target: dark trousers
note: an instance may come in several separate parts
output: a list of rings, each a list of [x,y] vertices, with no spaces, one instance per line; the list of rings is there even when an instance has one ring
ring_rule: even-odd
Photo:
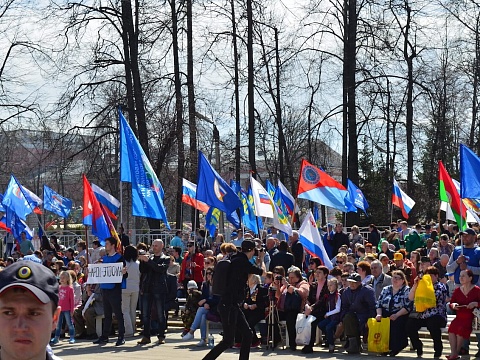
[[[252,332],[243,313],[238,305],[231,305],[220,303],[218,306],[218,310],[221,319],[223,330],[223,339],[202,359],[207,360],[214,360],[221,354],[232,346],[234,342],[235,334],[237,329],[242,337],[242,341],[240,351],[239,360],[249,360],[250,349],[252,338]]]
[[[144,293],[142,298],[143,306],[142,304],[143,311],[142,315],[143,317],[142,321],[144,326],[144,337],[151,337],[151,313],[153,304],[155,304],[157,315],[157,320],[159,325],[158,332],[158,338],[165,338],[166,321],[165,310],[165,304],[166,294]]]
[[[354,337],[358,339],[360,339],[361,334],[359,321],[356,315],[351,313],[347,313],[344,317],[343,321],[344,329],[345,336],[348,338]]]
[[[423,344],[419,338],[418,332],[420,328],[425,326],[429,331],[433,341],[434,347],[434,357],[441,356],[443,350],[443,346],[441,336],[441,328],[446,327],[446,320],[442,316],[438,315],[434,315],[426,319],[421,319],[409,318],[407,322],[406,328],[409,336],[411,340],[413,347],[416,349],[422,348]]]
[[[116,286],[112,289],[102,289],[103,303],[105,320],[104,318],[104,326],[102,334],[102,338],[107,339],[111,331],[113,313],[115,313],[116,318],[118,322],[118,337],[123,338],[125,333],[124,320],[122,310],[122,290],[120,286]]]
[[[394,321],[390,321],[390,330],[389,349],[394,353],[398,353],[402,351],[408,344],[408,337],[406,325],[408,320],[408,314],[399,317]],[[382,317],[388,317],[392,314],[382,308]]]
[[[313,347],[315,343],[317,327],[319,323],[321,318],[324,318],[320,315],[318,315],[318,318],[316,315],[316,320],[311,323],[311,334],[310,341],[308,345],[309,347]]]
[[[252,331],[252,344],[258,341],[259,340],[255,330],[255,326],[262,320],[263,320],[265,316],[263,311],[249,310],[245,310],[247,311],[242,311],[244,314],[247,322],[249,326]],[[236,328],[235,338],[235,342],[237,343],[241,343],[242,341],[242,336],[239,330],[237,329]]]
[[[292,348],[296,348],[296,328],[295,330],[296,321],[298,313],[297,311],[285,311],[285,315],[286,327],[288,333],[288,337],[289,347]]]

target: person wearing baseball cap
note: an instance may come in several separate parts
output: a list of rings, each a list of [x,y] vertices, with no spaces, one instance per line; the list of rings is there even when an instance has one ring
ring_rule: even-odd
[[[394,255],[394,260],[395,266],[390,267],[392,271],[395,270],[399,270],[403,272],[405,274],[408,284],[413,284],[414,276],[412,268],[406,265],[404,259],[404,255],[400,252],[396,252]]]
[[[462,270],[469,269],[473,271],[475,275],[480,271],[479,262],[480,264],[480,248],[475,246],[476,238],[476,233],[472,228],[467,228],[459,233],[463,244],[455,247],[450,257],[449,262],[446,267],[447,272],[454,273],[454,279],[456,287],[460,287],[460,281],[459,277]],[[476,284],[480,276],[474,275],[472,283]]]
[[[226,278],[226,282],[229,286],[228,291],[222,295],[218,307],[223,329],[223,339],[202,359],[207,360],[214,360],[226,350],[232,347],[234,343],[235,333],[238,332],[241,336],[240,359],[249,359],[250,347],[252,340],[252,330],[249,326],[244,314],[241,309],[241,305],[246,297],[245,287],[249,274],[264,275],[264,269],[249,261],[255,254],[256,250],[256,246],[255,242],[249,239],[244,239],[240,245],[241,251],[234,254],[229,258],[231,262],[229,266]]]
[[[58,282],[52,271],[43,265],[30,261],[19,261],[0,271],[0,326],[1,330],[0,335],[0,359],[5,360],[54,360],[59,358],[51,354],[46,350],[50,340],[51,331],[55,330],[61,309],[58,305],[59,300],[58,293]]]
[[[342,307],[340,315],[340,324],[344,326],[345,335],[348,339],[345,348],[348,353],[359,353],[361,349],[360,337],[364,332],[366,327],[366,323],[369,318],[375,317],[376,312],[375,308],[376,302],[374,290],[371,286],[363,286],[360,274],[356,273],[351,273],[347,279],[349,286],[341,295],[341,301]]]

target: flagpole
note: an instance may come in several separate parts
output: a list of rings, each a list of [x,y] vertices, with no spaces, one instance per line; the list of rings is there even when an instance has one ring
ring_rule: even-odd
[[[85,240],[87,252],[86,250],[86,261],[87,267],[90,262],[89,248],[88,233],[88,226],[86,225],[84,225],[85,229]]]
[[[120,222],[123,226],[123,184],[121,180],[119,184],[120,196]]]
[[[291,226],[293,230],[293,227],[295,219],[296,212],[297,198],[295,198],[295,199],[293,210],[292,217]]]
[[[394,222],[393,221],[393,202],[391,202],[391,219],[390,223]]]

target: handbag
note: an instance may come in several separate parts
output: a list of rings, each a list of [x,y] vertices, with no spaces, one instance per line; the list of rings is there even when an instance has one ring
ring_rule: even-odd
[[[436,298],[434,289],[433,284],[431,278],[429,274],[426,274],[419,280],[414,299],[415,310],[419,312],[423,312],[428,309],[436,306]]]
[[[390,318],[382,318],[379,323],[375,318],[369,318],[367,322],[369,332],[368,333],[368,351],[378,353],[385,353],[389,352],[390,328]]]
[[[422,313],[416,312],[417,311],[413,311],[409,313],[408,317],[414,319],[418,319],[420,318]]]
[[[295,291],[292,293],[286,292],[285,297],[284,307],[284,311],[293,311],[300,312],[302,303],[302,299],[299,294]]]
[[[296,338],[295,340],[297,345],[309,345],[311,338],[311,323],[317,319],[313,315],[308,316],[304,314],[300,313],[297,317],[295,325],[296,333]]]

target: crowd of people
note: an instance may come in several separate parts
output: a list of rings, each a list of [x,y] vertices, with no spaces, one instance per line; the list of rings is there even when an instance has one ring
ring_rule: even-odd
[[[469,352],[469,341],[472,331],[473,311],[480,303],[479,275],[480,271],[480,237],[475,229],[468,228],[461,233],[455,225],[417,224],[412,228],[404,221],[398,221],[382,231],[372,224],[364,234],[355,225],[348,234],[341,224],[329,225],[322,230],[323,243],[333,265],[329,270],[319,258],[306,252],[295,230],[290,237],[271,228],[259,237],[241,229],[234,232],[228,242],[221,233],[211,237],[201,229],[193,239],[178,231],[166,247],[162,240],[154,240],[150,246],[140,243],[132,246],[122,227],[119,242],[114,238],[107,238],[103,247],[97,240],[89,250],[84,241],[77,241],[75,248],[61,249],[56,238],[42,237],[39,250],[23,244],[24,251],[10,247],[0,267],[7,268],[23,259],[36,262],[51,270],[58,282],[59,321],[52,334],[50,345],[55,347],[67,331],[70,344],[83,338],[101,345],[108,342],[115,322],[118,337],[115,345],[122,346],[127,338],[141,333],[140,345],[150,344],[152,336],[156,336],[158,345],[165,342],[168,312],[179,314],[178,298],[186,300],[181,316],[184,326],[182,338],[186,343],[198,337],[197,347],[207,346],[207,321],[225,324],[225,317],[229,317],[235,303],[235,318],[242,319],[235,328],[223,327],[223,341],[206,358],[213,359],[229,346],[240,348],[240,357],[248,355],[250,347],[268,346],[277,347],[282,341],[281,324],[285,323],[290,350],[297,350],[295,326],[298,314],[312,315],[310,342],[301,346],[301,352],[306,354],[314,352],[315,345],[320,345],[328,352],[343,351],[356,354],[365,349],[368,341],[368,319],[389,318],[391,323],[387,356],[396,356],[408,347],[409,342],[420,358],[423,354],[423,345],[418,333],[420,328],[427,327],[434,345],[434,358],[440,358],[444,352],[441,334],[447,323],[447,314],[457,315],[448,328],[450,352],[446,359],[454,360]],[[123,263],[123,279],[121,283],[86,284],[88,262]],[[222,295],[215,293],[214,278],[218,263],[230,259],[241,270],[248,264],[248,272],[238,271],[238,279],[230,274],[228,286],[235,291]],[[435,298],[432,306],[422,310],[416,300],[417,288],[426,274],[431,281]],[[103,333],[97,336],[95,321],[98,316],[104,316]],[[319,332],[320,344],[315,343]]]

